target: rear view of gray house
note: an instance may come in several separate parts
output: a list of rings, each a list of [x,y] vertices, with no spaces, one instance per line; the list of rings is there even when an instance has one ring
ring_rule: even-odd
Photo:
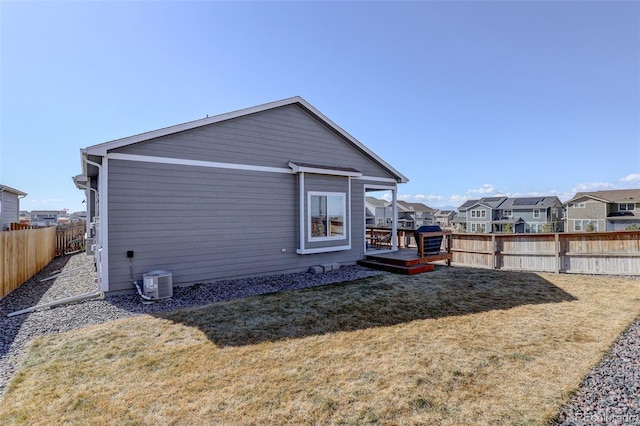
[[[84,190],[87,200],[88,232],[96,258],[101,289],[106,292],[131,291],[145,273],[156,270],[171,271],[175,284],[189,284],[229,278],[305,270],[312,266],[332,263],[351,264],[365,257],[365,195],[371,191],[391,191],[395,205],[398,183],[408,182],[404,176],[300,97],[295,97],[91,146],[81,150],[82,174],[74,178],[77,187]]]

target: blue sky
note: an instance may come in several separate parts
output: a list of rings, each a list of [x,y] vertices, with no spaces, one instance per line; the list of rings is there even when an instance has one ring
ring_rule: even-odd
[[[564,202],[580,190],[640,188],[640,2],[587,1],[317,2],[102,2],[0,1],[0,183],[28,193],[20,208],[84,210],[84,193],[74,187],[70,177],[80,173],[80,148],[151,130],[297,95],[301,96],[410,179],[399,191],[402,198],[436,207],[461,205],[466,199],[492,195],[558,195]]]

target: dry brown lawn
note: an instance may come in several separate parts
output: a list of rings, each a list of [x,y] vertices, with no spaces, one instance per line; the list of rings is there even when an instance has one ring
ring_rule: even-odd
[[[442,267],[433,272],[411,277],[388,275],[346,283],[237,300],[155,317],[141,316],[35,340],[23,367],[0,403],[0,424],[185,424],[283,424],[514,425],[547,423],[626,327],[640,314],[640,281],[618,278],[526,273]]]

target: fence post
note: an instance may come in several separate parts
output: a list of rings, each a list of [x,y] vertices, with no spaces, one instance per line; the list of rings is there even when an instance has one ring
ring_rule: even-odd
[[[492,252],[492,259],[493,269],[498,269],[497,259],[498,255],[498,249],[496,240],[496,236],[495,234],[491,234]]]
[[[556,273],[559,274],[561,269],[560,260],[560,242],[559,233],[555,233],[555,247],[556,267]]]

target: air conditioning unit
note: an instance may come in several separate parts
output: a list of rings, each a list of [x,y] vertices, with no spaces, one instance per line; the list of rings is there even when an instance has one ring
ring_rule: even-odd
[[[148,297],[154,300],[160,299],[171,298],[173,290],[172,281],[172,275],[170,272],[163,270],[156,270],[143,274],[143,294]]]

